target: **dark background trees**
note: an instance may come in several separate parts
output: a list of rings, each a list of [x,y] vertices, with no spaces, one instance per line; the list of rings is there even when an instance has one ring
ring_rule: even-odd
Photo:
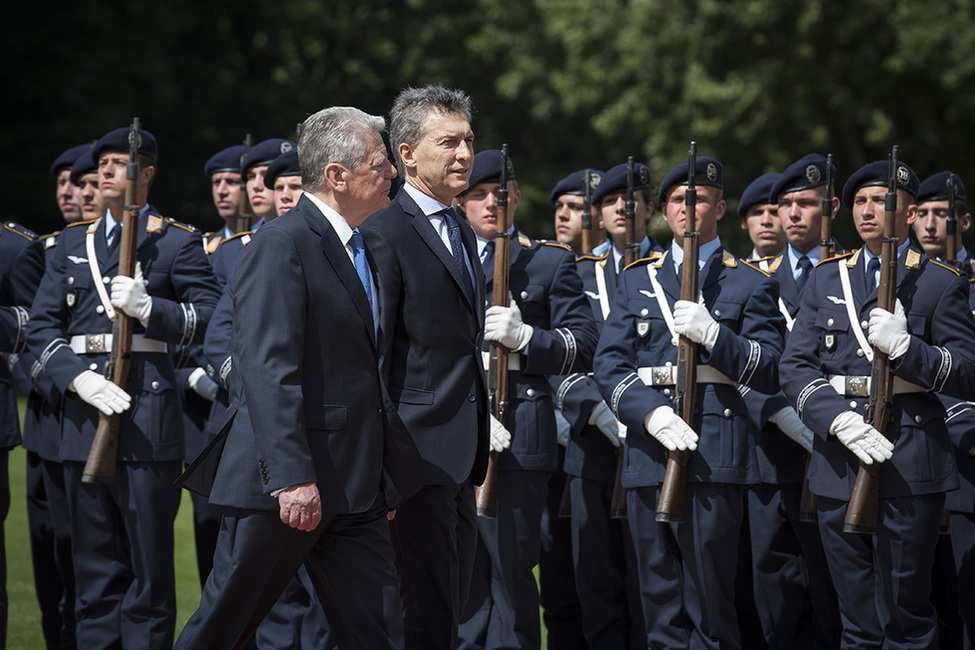
[[[366,0],[339,3],[312,0],[168,2],[90,0],[84,3],[21,3],[6,9],[2,37],[5,59],[0,163],[7,199],[0,214],[43,232],[60,226],[47,167],[59,152],[140,117],[160,141],[160,170],[151,200],[167,215],[210,230],[217,225],[201,165],[211,153],[244,138],[293,137],[296,123],[326,105],[348,104],[383,115],[402,86],[436,83],[465,89],[475,101],[476,148],[510,144],[525,201],[518,216],[527,231],[542,238],[552,234],[548,189],[564,174],[585,166],[607,168],[631,155],[649,163],[655,181],[683,157],[692,138],[702,153],[723,160],[729,213],[720,233],[742,253],[748,250],[733,212],[739,194],[754,176],[783,167],[807,151],[834,152],[841,182],[862,163],[885,157],[893,142],[922,177],[946,167],[975,182],[967,147],[973,140],[975,105],[975,9],[969,0],[916,3],[903,0],[849,0],[842,3],[787,0],[536,0],[532,1]],[[837,230],[848,245],[855,238],[845,208],[838,217]]]

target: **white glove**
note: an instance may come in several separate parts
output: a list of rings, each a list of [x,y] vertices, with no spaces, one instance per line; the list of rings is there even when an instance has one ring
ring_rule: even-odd
[[[571,427],[570,424],[557,408],[555,411],[555,418],[557,426],[557,441],[559,445],[566,447],[570,437],[570,431]]]
[[[895,309],[893,314],[880,308],[871,309],[869,320],[868,341],[878,349],[888,355],[891,360],[901,357],[908,350],[910,343],[910,335],[907,328],[907,322],[904,310],[901,303],[898,299],[895,303]]]
[[[798,444],[808,453],[812,453],[813,438],[814,434],[801,420],[795,410],[791,407],[786,407],[769,417],[769,421],[777,425],[780,430],[787,436]]]
[[[678,450],[695,450],[697,446],[698,436],[691,427],[686,424],[674,411],[672,407],[664,405],[656,408],[649,412],[643,421],[646,431],[670,451]]]
[[[209,401],[214,401],[218,390],[218,386],[207,374],[203,368],[198,367],[188,377],[186,383],[186,387],[192,390],[200,396]]]
[[[491,425],[490,436],[490,447],[491,451],[499,453],[511,447],[511,434],[499,420],[492,414],[490,416]]]
[[[617,435],[622,445],[624,443],[627,435],[628,429],[625,425],[620,422],[617,422],[618,427],[618,431]]]
[[[512,300],[509,307],[493,306],[487,309],[485,319],[485,327],[484,338],[489,341],[497,342],[512,351],[520,351],[526,347],[533,333],[533,328],[523,322],[520,310],[516,302]]]
[[[829,428],[829,433],[833,434],[865,464],[880,463],[891,458],[894,445],[869,424],[863,421],[862,417],[852,411],[844,411],[835,417]]]
[[[619,447],[623,444],[619,436],[619,423],[605,401],[601,401],[593,407],[588,423],[597,427],[600,431],[611,443],[615,447]]]
[[[131,278],[123,276],[117,276],[112,279],[110,301],[113,306],[128,315],[139,320],[145,328],[152,308],[152,298],[147,293],[140,262],[136,263],[135,277]]]
[[[718,324],[710,315],[706,306],[696,302],[678,300],[675,304],[673,312],[674,320],[674,328],[677,333],[685,336],[693,342],[704,345],[706,349],[710,351],[716,342],[720,328]]]
[[[131,403],[131,397],[122,389],[101,375],[90,370],[85,370],[75,377],[69,385],[68,389],[76,392],[83,401],[95,407],[104,414],[109,416],[120,413],[128,409]]]

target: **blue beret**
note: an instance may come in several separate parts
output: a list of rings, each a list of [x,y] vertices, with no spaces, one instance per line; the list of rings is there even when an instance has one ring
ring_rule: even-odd
[[[592,195],[592,203],[597,206],[607,195],[626,191],[628,163],[623,163],[610,168],[603,176]],[[634,190],[651,188],[651,180],[649,168],[642,163],[634,162],[633,171]]]
[[[63,169],[71,167],[82,153],[89,153],[93,144],[87,143],[72,147],[60,154],[51,165],[50,172],[52,178],[56,178]]]
[[[920,183],[917,196],[918,203],[933,201],[948,200],[949,196],[948,183],[948,176],[953,173],[949,171],[942,171],[928,177]],[[966,199],[964,184],[959,176],[955,173],[955,197],[962,200]]]
[[[81,176],[91,173],[96,173],[98,169],[98,163],[91,154],[93,150],[93,144],[85,145],[86,149],[80,153],[71,167],[70,172],[70,180],[75,185],[80,185],[80,180]]]
[[[744,191],[739,201],[737,211],[739,216],[743,217],[747,214],[748,209],[755,205],[764,205],[775,202],[770,198],[770,191],[773,186],[777,185],[782,175],[778,173],[773,172],[761,175],[750,183]]]
[[[296,148],[295,143],[289,140],[280,138],[272,138],[260,142],[252,147],[250,151],[243,160],[241,166],[241,173],[246,176],[250,169],[257,166],[268,165],[280,155]]]
[[[292,149],[280,155],[274,160],[270,164],[265,171],[263,178],[263,182],[266,187],[272,189],[277,178],[291,176],[300,176],[301,173],[299,165],[297,149]]]
[[[779,180],[770,190],[767,203],[777,203],[780,195],[814,188],[826,185],[828,180],[827,158],[818,153],[810,153],[790,165],[783,171]],[[835,164],[833,170],[835,176]]]
[[[854,197],[861,188],[871,186],[888,186],[889,162],[881,160],[868,163],[856,171],[847,181],[843,188],[842,195],[843,204],[848,208],[852,209]],[[918,176],[906,163],[899,161],[897,173],[897,185],[899,189],[904,189],[913,196],[917,198],[919,183]]]
[[[130,127],[123,127],[109,132],[96,142],[92,151],[93,158],[97,161],[103,151],[116,151],[129,153],[129,143],[128,138],[130,131]],[[150,132],[144,129],[140,129],[140,142],[138,148],[138,153],[149,157],[155,160],[158,156],[158,148],[156,139]]]
[[[601,181],[603,174],[602,170],[592,169],[583,169],[571,173],[557,182],[550,194],[550,200],[553,204],[558,197],[566,194],[584,196],[586,192],[585,186],[587,173],[590,173],[590,182],[594,191]]]
[[[501,172],[501,151],[497,149],[487,149],[477,153],[474,157],[468,188],[461,195],[465,194],[480,183],[499,183]],[[509,156],[507,175],[509,180],[515,180],[515,173],[512,161]]]
[[[240,173],[241,169],[241,163],[245,149],[243,145],[235,145],[223,149],[215,154],[206,161],[204,168],[204,172],[208,177],[215,173],[224,172],[229,172]]]
[[[695,186],[709,186],[723,188],[723,167],[719,161],[709,157],[696,157],[694,178]],[[672,169],[666,176],[658,189],[658,203],[662,205],[670,189],[677,185],[686,185],[689,165],[688,161],[685,160]]]

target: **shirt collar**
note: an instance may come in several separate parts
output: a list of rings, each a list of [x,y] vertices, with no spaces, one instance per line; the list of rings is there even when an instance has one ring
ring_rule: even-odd
[[[347,221],[332,208],[326,204],[319,198],[310,192],[305,192],[304,195],[319,209],[335,231],[343,245],[347,247],[352,235],[353,231]]]
[[[814,268],[820,261],[819,248],[815,247],[803,255],[794,249],[791,243],[787,245],[790,267],[794,271],[798,271],[799,260],[804,256],[808,258],[812,263]]]
[[[699,255],[698,264],[699,270],[702,270],[710,256],[722,246],[720,237],[715,237],[715,239],[705,244],[701,244],[699,248]],[[683,247],[677,244],[677,237],[672,241],[670,250],[676,269],[683,263]]]
[[[425,193],[406,182],[402,187],[401,190],[406,192],[414,201],[427,217],[443,211],[451,206],[444,204],[437,199]]]

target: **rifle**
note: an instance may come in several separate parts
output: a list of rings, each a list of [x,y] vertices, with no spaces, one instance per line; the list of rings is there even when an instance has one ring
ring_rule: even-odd
[[[958,267],[957,253],[959,249],[955,198],[956,200],[956,181],[954,173],[950,173],[947,180],[949,193],[948,200],[949,205],[946,226],[946,262],[954,267]]]
[[[125,204],[120,237],[118,275],[131,278],[135,276],[138,230],[140,207],[137,203],[138,151],[141,140],[140,130],[141,126],[139,117],[134,117],[128,137],[129,155],[126,171]],[[99,410],[99,420],[83,473],[81,482],[112,484],[115,478],[119,435],[119,414],[106,415]],[[116,310],[113,325],[112,348],[104,375],[120,388],[125,389],[130,369],[133,328],[135,319],[127,315],[120,310]]]
[[[245,175],[241,173],[240,186],[240,191],[238,199],[238,211],[236,233],[241,233],[250,230],[252,223],[253,215],[251,211],[247,193],[247,184]],[[243,142],[244,150],[241,159],[242,164],[250,152],[252,147],[252,135],[247,133]]]
[[[592,195],[592,190],[591,186],[592,174],[590,169],[587,169],[584,177],[585,187],[585,191],[583,207],[581,218],[582,238],[581,249],[582,254],[588,254],[592,248],[591,242],[592,228],[592,205],[591,201]]]
[[[681,300],[697,301],[698,290],[699,234],[696,230],[696,188],[694,178],[696,167],[696,141],[690,143],[687,188],[685,195],[686,214],[683,247],[683,259],[681,285]],[[689,451],[668,451],[667,465],[658,503],[656,522],[682,523],[684,519],[686,488],[686,467],[689,457]],[[677,376],[675,391],[675,409],[684,421],[693,428],[695,424],[698,349],[696,344],[682,334],[678,343]]]
[[[495,246],[494,274],[492,288],[492,305],[509,307],[509,279],[510,237],[507,211],[508,193],[507,187],[509,158],[507,144],[503,144],[501,151],[501,168],[497,201],[497,233],[494,240]],[[496,342],[490,344],[488,379],[489,402],[492,414],[503,424],[507,407],[508,379],[508,349]],[[495,519],[497,511],[497,493],[498,453],[492,450],[489,455],[485,478],[481,485],[477,488],[475,497],[477,516]]]
[[[891,312],[895,310],[896,291],[897,249],[895,230],[895,221],[897,206],[897,177],[899,146],[893,145],[889,168],[888,191],[885,197],[885,220],[883,230],[880,275],[878,290],[878,307]],[[865,464],[861,461],[844,520],[843,532],[852,533],[872,534],[876,532],[879,504],[879,485],[880,463]],[[889,357],[874,346],[869,401],[863,419],[872,425],[881,435],[885,435],[891,416],[893,392],[893,375],[889,372]]]

